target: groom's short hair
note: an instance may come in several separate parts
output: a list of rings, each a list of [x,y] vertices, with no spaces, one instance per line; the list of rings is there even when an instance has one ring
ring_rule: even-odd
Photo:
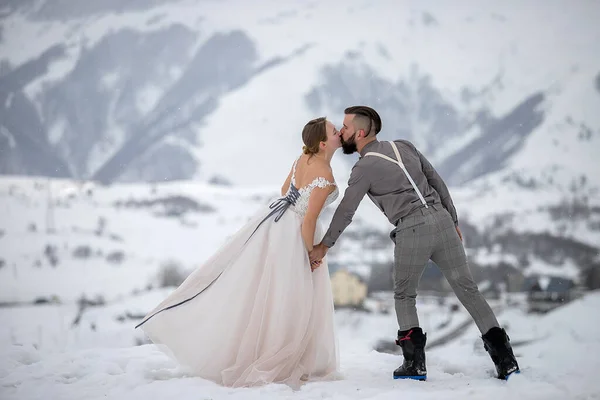
[[[381,119],[379,115],[373,108],[366,106],[352,106],[345,109],[344,112],[346,114],[354,114],[355,116],[353,120],[358,122],[362,129],[368,129],[367,136],[374,130],[376,136],[380,132],[382,125]]]

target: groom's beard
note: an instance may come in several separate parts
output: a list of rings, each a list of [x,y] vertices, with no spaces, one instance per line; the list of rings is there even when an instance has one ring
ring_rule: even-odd
[[[351,138],[347,141],[345,141],[340,135],[340,139],[342,148],[344,154],[352,154],[356,152],[357,151],[357,147],[355,141],[355,137],[356,133],[354,133]]]

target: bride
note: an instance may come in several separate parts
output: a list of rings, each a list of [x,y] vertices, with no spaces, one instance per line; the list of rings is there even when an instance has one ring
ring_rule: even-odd
[[[274,382],[298,386],[302,381],[311,380],[338,379],[339,363],[332,293],[326,258],[310,266],[308,254],[324,233],[316,222],[322,210],[340,195],[333,178],[330,162],[336,150],[341,146],[339,133],[332,123],[322,117],[307,122],[302,132],[303,154],[295,161],[281,190],[282,197],[261,209],[202,265],[192,272],[184,282],[137,324],[156,345],[198,376],[229,387],[254,386]]]

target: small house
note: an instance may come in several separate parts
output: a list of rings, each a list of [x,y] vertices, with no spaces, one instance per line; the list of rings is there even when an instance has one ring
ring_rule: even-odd
[[[600,263],[597,263],[587,268],[582,271],[582,280],[585,286],[589,290],[593,290],[600,289]]]
[[[544,276],[530,276],[525,281],[525,290],[527,293],[527,299],[529,312],[534,313],[545,313],[573,300],[577,297],[574,290],[576,286],[574,281],[568,278],[554,276],[550,277]]]
[[[367,295],[367,284],[359,275],[351,272],[344,268],[340,268],[331,274],[331,280],[334,303],[335,308],[344,307],[355,307],[362,308]]]

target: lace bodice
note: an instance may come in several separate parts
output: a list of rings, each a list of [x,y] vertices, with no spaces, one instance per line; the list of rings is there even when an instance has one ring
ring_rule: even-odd
[[[335,187],[334,191],[328,195],[323,208],[324,209],[335,201],[339,195],[339,190],[336,183],[329,181],[323,177],[317,177],[309,184],[298,189],[300,196],[297,200],[295,206],[290,207],[303,218],[307,211],[310,196],[314,188],[318,187],[323,188],[334,185]],[[297,188],[295,180],[296,165],[298,160],[297,159],[293,166],[293,170],[291,179],[291,183]],[[290,191],[288,188],[288,195]]]

